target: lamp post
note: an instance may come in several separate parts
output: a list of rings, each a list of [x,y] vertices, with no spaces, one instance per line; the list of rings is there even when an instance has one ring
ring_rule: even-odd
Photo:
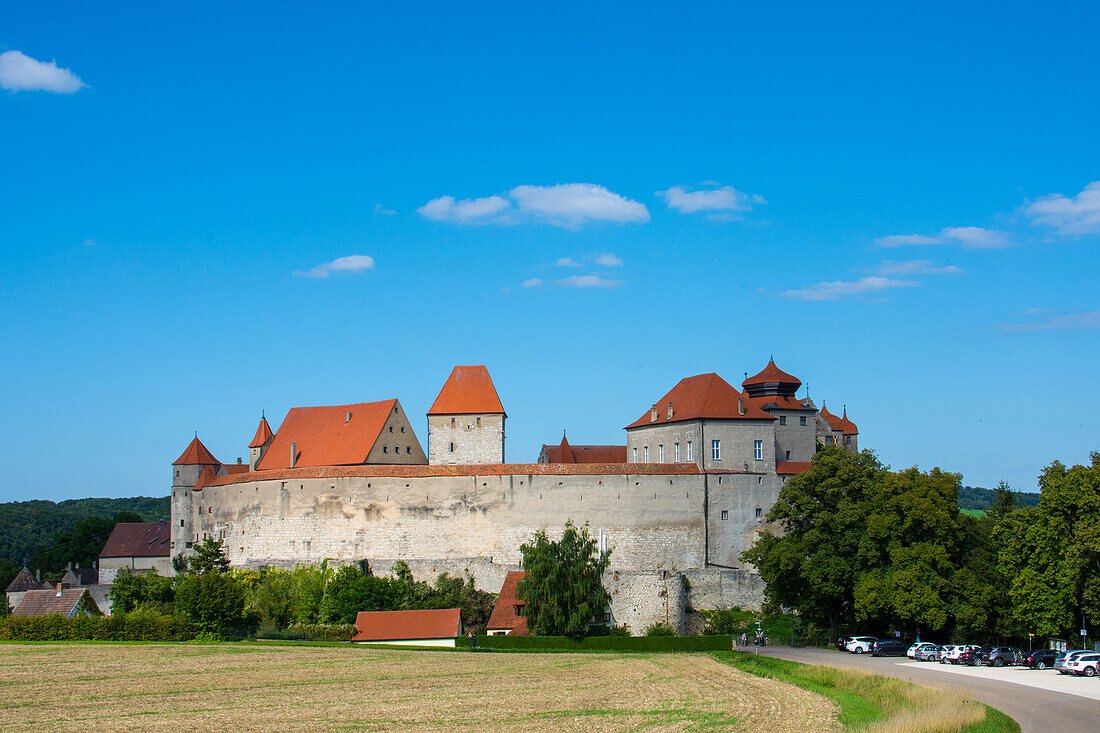
[[[1032,645],[1034,634],[1030,633],[1028,634],[1029,638],[1029,653],[1033,649]]]

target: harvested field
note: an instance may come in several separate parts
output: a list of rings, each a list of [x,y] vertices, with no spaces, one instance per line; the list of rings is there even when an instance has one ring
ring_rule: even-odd
[[[805,732],[839,729],[837,708],[831,701],[790,684],[752,676],[702,654],[491,654],[301,646],[148,644],[0,644],[0,731],[357,731],[634,731],[752,730]]]

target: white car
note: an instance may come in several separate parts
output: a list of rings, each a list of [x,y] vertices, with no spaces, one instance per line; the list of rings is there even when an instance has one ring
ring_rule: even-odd
[[[858,636],[850,639],[846,645],[846,649],[850,652],[857,654],[862,654],[870,651],[870,645],[879,639],[875,637],[865,636]]]
[[[974,645],[951,645],[946,647],[944,652],[940,658],[941,663],[957,664],[959,658],[964,652],[980,648]]]
[[[1061,674],[1069,674],[1069,665],[1078,657],[1082,655],[1092,654],[1096,652],[1089,650],[1073,650],[1068,652],[1065,656],[1055,659],[1054,669]]]
[[[1096,653],[1074,655],[1073,658],[1067,662],[1065,668],[1068,673],[1076,675],[1083,675],[1089,677],[1095,677],[1100,671],[1100,654]]]
[[[907,651],[907,657],[911,659],[916,659],[918,652],[927,647],[936,646],[932,643],[928,642],[920,642],[911,646]]]

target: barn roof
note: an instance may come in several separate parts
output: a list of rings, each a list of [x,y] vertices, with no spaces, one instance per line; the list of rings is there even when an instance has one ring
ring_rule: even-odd
[[[170,525],[166,522],[127,523],[117,523],[99,555],[100,558],[123,557],[167,557],[170,553]]]
[[[421,640],[455,638],[461,634],[460,609],[396,611],[358,612],[355,622],[357,633],[353,636],[352,641],[382,641]]]
[[[297,452],[294,467],[352,465],[364,463],[383,429],[391,413],[397,411],[399,403],[395,398],[384,401],[330,406],[296,407],[288,412],[258,466],[258,470],[291,469],[291,443]]]

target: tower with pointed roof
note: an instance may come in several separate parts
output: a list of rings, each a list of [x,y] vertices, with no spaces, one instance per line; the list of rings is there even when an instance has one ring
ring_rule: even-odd
[[[198,438],[197,434],[173,465],[173,476],[171,496],[171,514],[172,520],[170,550],[172,556],[182,553],[191,547],[196,538],[195,523],[196,492],[201,492],[203,485],[217,476],[222,471],[222,465]]]
[[[262,415],[254,437],[249,446],[250,455],[249,466],[249,471],[255,471],[259,462],[270,445],[274,438],[274,434],[269,425],[265,415]]]
[[[485,365],[455,366],[427,414],[428,424],[428,460],[430,465],[458,465],[503,464],[505,457],[505,423],[507,416]]]
[[[767,365],[758,373],[745,379],[742,384],[749,401],[775,418],[774,428],[775,454],[777,463],[799,464],[809,462],[816,451],[817,443],[817,408],[809,398],[798,398],[797,393],[802,384],[801,380],[779,368],[771,357]]]

